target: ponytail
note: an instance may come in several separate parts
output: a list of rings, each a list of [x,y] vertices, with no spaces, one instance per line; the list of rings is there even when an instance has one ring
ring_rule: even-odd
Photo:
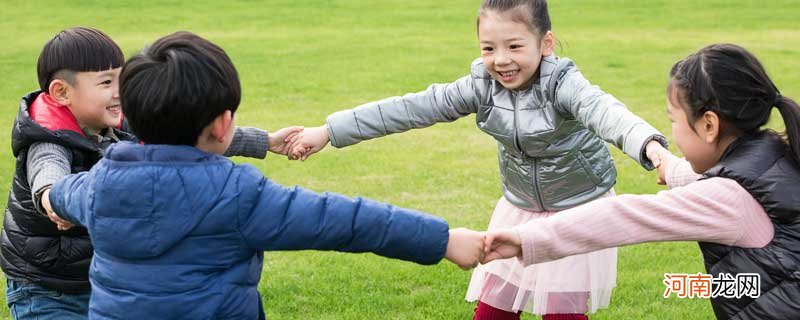
[[[784,121],[786,129],[785,135],[786,135],[792,156],[797,163],[800,163],[800,107],[797,102],[787,97],[778,96],[775,106],[778,108]]]

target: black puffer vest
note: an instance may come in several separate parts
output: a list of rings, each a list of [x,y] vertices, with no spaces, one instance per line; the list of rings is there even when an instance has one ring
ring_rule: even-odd
[[[763,207],[774,225],[775,230],[773,240],[763,248],[749,249],[706,243],[700,243],[708,273],[716,277],[721,273],[727,273],[733,276],[743,273],[756,273],[760,275],[760,297],[755,299],[744,295],[740,299],[718,297],[711,300],[717,319],[800,319],[800,166],[791,157],[787,145],[774,133],[765,132],[752,136],[738,139],[724,153],[720,162],[704,174],[705,178],[722,177],[735,180],[751,194]]]
[[[31,107],[41,92],[37,91],[23,97],[20,105],[20,109],[12,130],[12,148],[16,161],[16,168],[9,196],[3,224],[2,238],[0,242],[0,264],[7,277],[13,280],[34,283],[56,291],[73,294],[90,292],[88,272],[93,250],[86,229],[81,227],[74,227],[66,231],[59,231],[46,215],[41,214],[35,210],[32,198],[26,170],[27,153],[30,146],[37,142],[48,142],[62,145],[72,152],[71,173],[87,171],[102,157],[102,152],[107,145],[101,145],[87,138],[81,130],[75,119],[66,107],[54,105],[54,101],[43,96],[42,102],[38,102],[34,116],[31,116]],[[115,133],[120,140],[134,141],[136,137],[123,131],[115,129]]]

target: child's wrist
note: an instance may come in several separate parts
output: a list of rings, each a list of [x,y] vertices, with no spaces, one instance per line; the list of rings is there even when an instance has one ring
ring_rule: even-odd
[[[321,126],[321,127],[324,134],[324,145],[327,145],[329,142],[330,144],[330,130],[327,124],[327,123]]]
[[[41,207],[44,210],[42,210],[45,215],[50,211],[52,211],[52,205],[49,199],[49,195],[51,188],[51,186],[47,186],[42,188],[39,192],[39,203]]]

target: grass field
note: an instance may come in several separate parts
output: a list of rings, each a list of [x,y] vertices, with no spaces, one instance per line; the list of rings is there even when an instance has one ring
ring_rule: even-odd
[[[179,30],[190,30],[216,42],[228,52],[240,72],[244,95],[237,116],[238,124],[274,130],[287,125],[320,125],[329,113],[385,97],[423,90],[431,83],[452,81],[468,72],[469,64],[479,53],[476,38],[475,17],[480,1],[395,0],[391,1],[193,1],[46,1],[4,2],[0,18],[0,143],[0,193],[7,194],[15,163],[9,147],[11,126],[21,96],[37,87],[35,64],[41,46],[57,32],[69,26],[90,25],[106,31],[130,55],[161,36]],[[552,1],[550,6],[554,31],[562,44],[558,54],[574,59],[588,79],[619,98],[634,111],[669,136],[664,94],[668,69],[677,60],[712,42],[733,42],[745,46],[760,58],[785,96],[800,98],[800,26],[797,21],[800,1],[659,0],[637,1]],[[266,175],[281,183],[354,196],[360,195],[430,212],[448,219],[452,227],[485,228],[500,193],[495,142],[475,128],[473,116],[456,122],[380,139],[342,150],[327,149],[305,162],[290,162],[273,154],[263,161],[236,159],[257,165]],[[260,287],[269,319],[471,319],[473,305],[463,301],[470,274],[446,262],[429,268],[370,255],[310,252],[267,252]],[[664,273],[703,273],[702,257],[695,243],[644,244],[619,249],[618,286],[610,309],[599,311],[592,319],[713,319],[710,303],[702,299],[662,298]],[[617,193],[654,193],[662,188],[654,184],[656,177],[614,149],[613,154],[619,170]],[[0,308],[0,317],[8,317],[8,308]]]

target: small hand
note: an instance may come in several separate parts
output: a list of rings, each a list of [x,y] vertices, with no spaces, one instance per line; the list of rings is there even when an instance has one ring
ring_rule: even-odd
[[[658,168],[661,164],[662,158],[663,153],[671,153],[663,147],[660,142],[654,140],[650,140],[645,147],[646,155],[652,163],[654,167]]]
[[[669,162],[673,159],[678,157],[675,156],[661,145],[658,141],[652,140],[647,144],[646,149],[646,154],[657,170],[658,172],[658,177],[656,183],[660,185],[666,185],[665,175],[667,166],[668,168],[667,162]]]
[[[291,139],[289,150],[289,158],[293,160],[299,159],[304,161],[311,155],[323,149],[328,144],[329,140],[328,129],[326,125],[324,125],[319,127],[307,128]]]
[[[661,155],[661,163],[659,167],[657,167],[658,175],[657,183],[661,185],[666,185],[666,170],[672,166],[671,164],[675,161],[680,161],[680,158],[670,153],[666,153]]]
[[[464,270],[468,270],[477,266],[483,257],[483,245],[484,237],[482,233],[463,228],[449,230],[449,238],[445,257],[449,260],[457,265]]]
[[[50,189],[48,187],[42,194],[41,199],[41,203],[43,208],[47,214],[48,218],[54,223],[56,224],[58,230],[65,231],[75,226],[70,222],[61,218],[55,214],[50,203],[49,198]]]
[[[274,153],[283,155],[287,155],[290,145],[288,142],[292,139],[298,134],[302,132],[304,128],[300,126],[294,126],[281,129],[273,133],[269,133],[269,151]]]
[[[516,230],[512,229],[504,229],[506,230],[501,230],[486,232],[484,242],[484,257],[481,262],[484,264],[497,259],[502,259],[520,256],[522,254],[521,239]]]

